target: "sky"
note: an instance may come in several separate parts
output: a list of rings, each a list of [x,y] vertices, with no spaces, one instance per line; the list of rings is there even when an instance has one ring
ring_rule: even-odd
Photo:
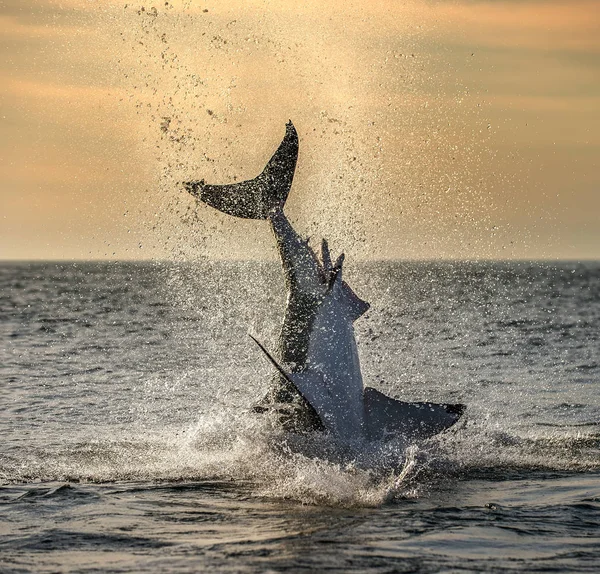
[[[300,156],[286,211],[296,228],[307,237],[328,237],[334,249],[362,259],[600,259],[600,0],[305,0],[163,0],[159,2],[111,0],[0,0],[0,150],[0,259],[123,259],[274,258],[274,243],[265,222],[236,220],[197,203],[183,189],[180,182],[197,179],[220,183],[252,178],[260,172],[283,137],[286,122],[292,118],[300,137]]]

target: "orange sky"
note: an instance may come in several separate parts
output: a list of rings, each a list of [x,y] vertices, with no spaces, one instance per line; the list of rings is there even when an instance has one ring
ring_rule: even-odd
[[[194,203],[177,182],[200,177],[215,183],[256,176],[279,143],[287,120],[293,119],[302,141],[297,173],[286,211],[302,233],[331,237],[334,246],[357,258],[600,258],[600,2],[596,0],[345,1],[229,0],[139,2],[72,0],[6,0],[0,4],[1,204],[0,259],[273,257],[273,244],[265,223],[234,220]]]

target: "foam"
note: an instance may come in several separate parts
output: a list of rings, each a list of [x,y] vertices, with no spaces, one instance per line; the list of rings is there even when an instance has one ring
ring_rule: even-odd
[[[164,481],[168,482],[225,481],[249,488],[253,496],[341,507],[378,506],[400,499],[425,497],[432,489],[440,488],[450,479],[485,473],[548,471],[590,471],[600,469],[598,455],[600,437],[590,435],[562,436],[553,431],[545,435],[522,437],[478,423],[470,423],[418,445],[409,445],[399,441],[342,445],[323,434],[295,435],[278,430],[268,418],[222,409],[203,415],[190,426],[158,429],[123,429],[118,433],[108,428],[95,438],[70,437],[59,444],[21,450],[3,458],[0,468],[0,480],[4,483],[50,481],[75,482]]]

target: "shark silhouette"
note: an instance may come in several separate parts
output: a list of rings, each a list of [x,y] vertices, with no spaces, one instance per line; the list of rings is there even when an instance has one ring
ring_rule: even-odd
[[[215,209],[236,217],[268,221],[275,237],[283,269],[288,296],[279,342],[277,359],[259,342],[253,338],[277,371],[271,390],[255,407],[255,411],[275,410],[285,428],[297,431],[325,430],[343,441],[368,440],[385,440],[399,435],[409,440],[428,438],[450,427],[458,421],[465,408],[463,404],[408,403],[391,398],[371,387],[364,387],[353,325],[369,308],[369,304],[358,297],[342,278],[343,254],[333,261],[326,241],[322,240],[320,258],[296,232],[282,211],[291,187],[297,161],[299,141],[296,130],[290,120],[283,140],[262,172],[254,179],[226,185],[208,185],[203,180],[185,183],[185,187],[192,195]]]

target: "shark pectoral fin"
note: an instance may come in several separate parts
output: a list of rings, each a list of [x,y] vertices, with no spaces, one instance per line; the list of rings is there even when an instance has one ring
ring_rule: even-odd
[[[286,371],[256,338],[249,334],[268,359],[283,377],[290,382],[315,411],[324,427],[329,430],[326,405],[328,404],[328,391],[324,383],[322,376],[314,372],[292,373]]]
[[[369,440],[380,440],[390,435],[399,435],[408,439],[423,439],[428,438],[445,430],[455,424],[464,412],[464,405],[459,404],[409,403],[396,400],[385,395],[373,388],[365,387],[363,396],[365,411],[366,433]]]
[[[326,386],[322,375],[315,372],[306,371],[299,373],[288,373],[289,379],[304,398],[312,407],[319,417],[324,427],[330,431],[334,431],[332,424],[331,410],[332,400],[329,390]]]
[[[260,342],[252,335],[248,334],[250,337],[258,346],[263,352],[268,359],[279,372],[283,377],[291,383],[294,384],[293,380],[291,378],[289,373],[283,369],[283,368],[274,358]]]

